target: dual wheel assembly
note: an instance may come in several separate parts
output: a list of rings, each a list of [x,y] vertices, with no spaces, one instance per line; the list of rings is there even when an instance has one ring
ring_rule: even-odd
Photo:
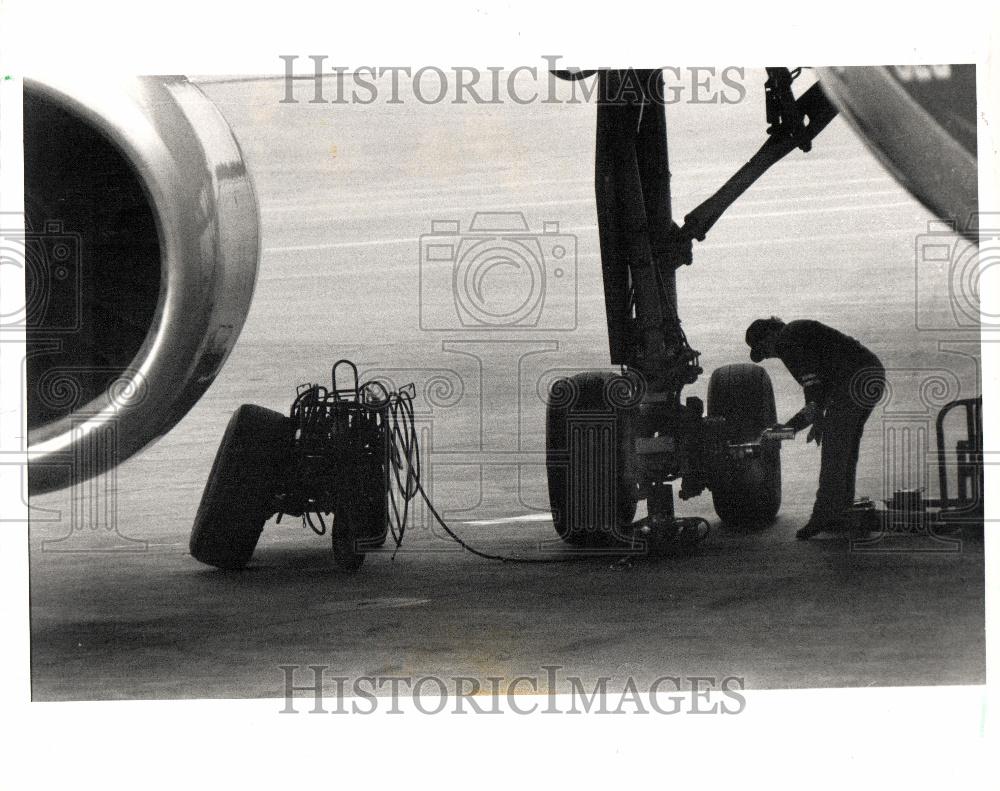
[[[563,541],[574,546],[591,548],[628,543],[643,483],[650,484],[635,449],[643,421],[641,404],[623,404],[619,398],[621,377],[610,372],[584,372],[553,383],[546,415],[546,460],[549,494],[555,530]],[[765,368],[751,364],[733,364],[715,370],[709,381],[706,419],[688,414],[674,430],[658,430],[659,435],[674,436],[673,442],[663,438],[673,479],[689,474],[706,481],[718,516],[727,526],[756,529],[773,523],[781,504],[780,444],[762,444],[756,454],[738,457],[727,452],[728,447],[758,441],[764,429],[777,423],[773,388]],[[651,485],[670,486],[667,481],[659,480]]]

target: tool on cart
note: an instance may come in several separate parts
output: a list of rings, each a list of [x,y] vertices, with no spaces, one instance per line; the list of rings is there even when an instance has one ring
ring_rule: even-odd
[[[939,498],[926,498],[923,489],[897,489],[882,507],[868,497],[856,500],[851,513],[853,526],[859,535],[891,533],[902,533],[949,538],[959,532],[967,536],[981,535],[984,516],[984,485],[982,413],[982,397],[951,401],[939,411],[936,422],[937,452],[937,466]],[[957,410],[965,411],[964,437],[956,441],[949,451],[945,427],[948,416]],[[955,497],[951,496],[951,478],[956,482]]]

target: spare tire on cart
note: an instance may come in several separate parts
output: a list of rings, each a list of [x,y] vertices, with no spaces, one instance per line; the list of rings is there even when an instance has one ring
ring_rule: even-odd
[[[193,557],[206,564],[229,570],[241,569],[249,563],[265,523],[276,511],[274,498],[280,487],[279,478],[287,462],[292,445],[294,428],[290,417],[266,408],[248,404],[240,406],[232,415],[218,450],[199,505],[190,539],[190,552]]]
[[[774,522],[781,504],[781,476],[780,443],[764,444],[758,456],[739,459],[728,459],[712,484],[713,505],[720,518],[726,525],[759,528]],[[709,417],[722,417],[726,421],[728,440],[735,442],[750,442],[756,440],[764,429],[776,423],[776,409],[772,385],[768,373],[763,367],[752,364],[732,364],[714,370],[709,381],[707,410]]]

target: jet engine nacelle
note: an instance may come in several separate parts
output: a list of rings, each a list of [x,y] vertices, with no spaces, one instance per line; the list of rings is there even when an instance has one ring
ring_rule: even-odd
[[[883,164],[916,198],[941,219],[954,223],[957,230],[978,242],[978,189],[976,67],[971,64],[821,68],[817,70],[824,91]]]
[[[54,490],[109,470],[172,428],[211,384],[235,343],[249,309],[257,273],[260,244],[258,205],[240,147],[223,116],[200,89],[181,76],[110,81],[92,78],[81,82],[24,81],[25,233],[22,241],[26,283],[26,362],[29,492]]]

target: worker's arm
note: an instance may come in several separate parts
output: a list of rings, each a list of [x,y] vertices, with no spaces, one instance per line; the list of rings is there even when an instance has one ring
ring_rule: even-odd
[[[816,347],[818,326],[815,322],[799,320],[788,323],[780,333],[775,343],[775,352],[802,387],[804,392],[805,406],[788,421],[785,425],[797,433],[811,425],[817,426],[821,419],[827,395],[827,387],[819,370],[822,364],[810,350]]]
[[[787,427],[792,429],[797,433],[803,429],[813,424],[819,416],[819,405],[815,402],[808,402],[803,408],[784,424]]]
[[[812,373],[807,373],[799,377],[798,381],[803,386],[806,403],[804,407],[789,420],[785,425],[797,432],[816,423],[821,416],[820,404],[824,401],[824,385],[818,374]]]

